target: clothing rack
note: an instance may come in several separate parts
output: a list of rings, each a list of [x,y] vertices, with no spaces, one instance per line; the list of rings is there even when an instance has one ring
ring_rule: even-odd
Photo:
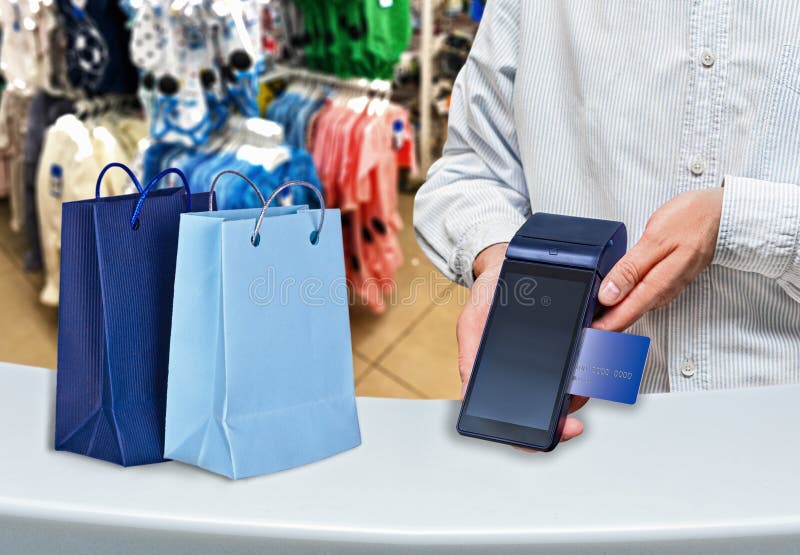
[[[391,81],[378,79],[372,80],[364,78],[342,79],[336,77],[332,75],[324,74],[301,68],[295,68],[278,65],[276,65],[274,69],[268,72],[261,80],[267,82],[283,79],[296,79],[310,81],[331,86],[337,88],[354,90],[366,93],[373,93],[383,95],[390,97],[392,86]]]

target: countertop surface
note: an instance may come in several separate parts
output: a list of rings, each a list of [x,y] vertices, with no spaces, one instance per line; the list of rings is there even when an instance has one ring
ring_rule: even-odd
[[[3,448],[0,457],[0,516],[155,530],[271,538],[420,545],[593,543],[778,536],[800,538],[800,386],[779,386],[715,392],[644,395],[634,407],[593,400],[580,413],[587,428],[583,436],[547,454],[522,453],[506,446],[460,437],[455,431],[458,402],[358,398],[363,444],[352,451],[306,466],[272,475],[233,481],[178,462],[127,468],[52,449],[55,371],[0,363],[0,415]]]

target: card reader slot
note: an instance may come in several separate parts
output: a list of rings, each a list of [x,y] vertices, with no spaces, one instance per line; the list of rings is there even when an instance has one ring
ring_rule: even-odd
[[[589,269],[596,269],[603,250],[602,246],[591,245],[526,237],[516,235],[507,248],[506,257],[523,261],[533,261],[548,264],[554,264]]]

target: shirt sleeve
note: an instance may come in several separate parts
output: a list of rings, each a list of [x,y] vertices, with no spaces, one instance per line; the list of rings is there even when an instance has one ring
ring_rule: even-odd
[[[775,280],[795,300],[800,302],[800,185],[781,183],[725,175],[722,214],[716,248],[712,264],[748,272],[756,272]]]
[[[449,278],[467,286],[473,283],[472,265],[477,254],[490,245],[509,241],[530,213],[530,202],[521,164],[513,111],[514,86],[519,52],[519,0],[494,0],[489,2],[467,62],[457,77],[453,89],[447,139],[442,156],[430,169],[426,182],[416,195],[414,211],[414,226],[419,244],[428,257]]]

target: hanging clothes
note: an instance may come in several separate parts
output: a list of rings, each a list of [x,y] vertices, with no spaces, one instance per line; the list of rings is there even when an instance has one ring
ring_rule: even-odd
[[[308,124],[313,115],[325,104],[325,100],[330,91],[319,87],[302,94],[291,88],[285,91],[266,108],[266,119],[279,123],[283,126],[287,143],[296,148],[305,148],[307,141]]]
[[[0,51],[0,60],[6,80],[17,89],[30,94],[44,84],[47,76],[44,57],[45,49],[38,29],[47,24],[45,16],[48,10],[40,10],[37,2],[18,1],[14,2],[0,2],[0,27],[2,31],[2,47]]]
[[[201,146],[210,140],[214,134],[223,130],[230,113],[235,112],[251,117],[259,116],[258,81],[265,70],[265,58],[262,37],[260,4],[255,0],[244,0],[237,2],[191,3],[181,10],[172,9],[172,1],[149,0],[139,8],[132,21],[131,57],[143,74],[140,94],[151,125],[151,135],[154,140],[174,143],[181,142],[189,146]]]
[[[0,103],[0,156],[7,175],[7,188],[9,193],[11,214],[10,225],[13,232],[20,232],[25,226],[25,200],[23,176],[23,146],[27,125],[27,114],[32,94],[45,83],[44,47],[38,29],[44,22],[43,11],[38,9],[38,4],[29,2],[0,2],[0,28],[2,32],[2,46],[0,50],[0,63],[8,86],[4,89]]]
[[[395,271],[404,261],[397,235],[403,224],[397,210],[397,188],[399,167],[415,167],[412,127],[407,110],[384,99],[347,90],[337,91],[335,87],[314,85],[312,74],[306,74],[293,83],[267,107],[267,117],[281,124],[287,131],[287,137],[293,147],[304,144],[312,154],[325,193],[326,205],[342,209],[345,258],[348,280],[357,296],[368,308],[377,313],[386,310],[385,295],[393,289]]]
[[[300,180],[309,182],[322,190],[323,186],[318,177],[312,157],[306,150],[282,143],[282,134],[265,137],[248,130],[248,126],[259,126],[263,119],[232,119],[232,124],[225,134],[206,145],[196,147],[178,143],[154,142],[143,154],[143,179],[148,180],[167,167],[177,167],[182,169],[195,190],[204,192],[209,189],[215,175],[225,169],[235,169],[253,180],[265,196],[269,196],[278,186],[287,181]],[[245,182],[236,181],[217,191],[217,203],[220,209],[259,207],[261,202]],[[282,204],[313,204],[317,201],[307,188],[285,189],[278,200]]]
[[[67,40],[67,72],[72,85],[91,94],[106,94],[110,93],[127,94],[135,93],[138,82],[138,76],[129,55],[130,32],[127,25],[128,16],[116,0],[93,0],[85,2],[83,8],[72,0],[57,0],[57,5],[64,24]]]
[[[51,94],[42,88],[32,98],[28,113],[23,155],[24,211],[24,225],[29,247],[24,263],[25,271],[38,271],[42,269],[42,259],[37,206],[37,172],[44,138],[47,128],[54,124],[59,117],[74,111],[74,102],[69,98],[63,96]]]
[[[61,203],[94,198],[97,174],[110,162],[119,162],[129,165],[136,156],[137,146],[147,135],[147,127],[145,121],[136,115],[119,114],[119,109],[82,120],[72,114],[62,116],[46,131],[37,176],[37,206],[45,274],[45,284],[40,296],[40,301],[47,306],[58,306],[61,226]],[[122,171],[111,171],[103,181],[102,195],[119,195],[128,192],[131,179]]]
[[[334,74],[344,78],[357,76],[373,79],[391,79],[401,55],[408,47],[412,34],[410,0],[329,0],[323,3],[316,0],[294,0],[295,6],[300,8],[305,32],[301,34],[296,29],[298,18],[285,6],[290,44],[286,51],[289,63],[296,62],[295,49],[304,45],[304,61],[308,68]]]

